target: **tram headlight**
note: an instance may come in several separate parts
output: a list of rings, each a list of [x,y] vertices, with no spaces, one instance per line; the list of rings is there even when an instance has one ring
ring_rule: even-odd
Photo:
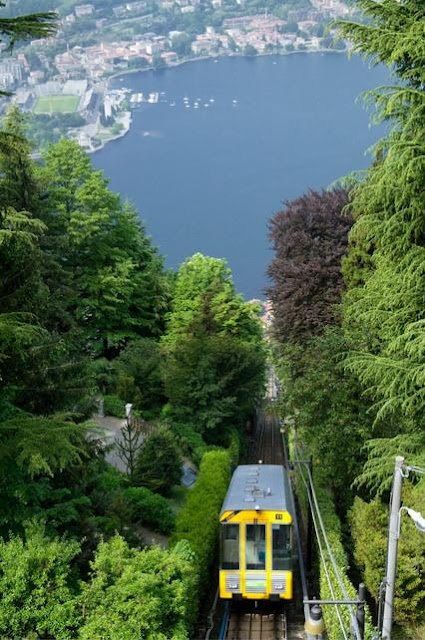
[[[228,586],[229,590],[234,590],[238,589],[238,583],[236,582],[230,582],[232,583],[228,583]]]
[[[284,588],[283,582],[276,582],[273,584],[274,590],[279,591],[283,590]]]

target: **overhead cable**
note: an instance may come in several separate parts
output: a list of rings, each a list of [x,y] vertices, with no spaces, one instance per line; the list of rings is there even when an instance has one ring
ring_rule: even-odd
[[[337,599],[335,593],[327,566],[327,562],[324,553],[317,524],[314,506],[311,499],[311,495],[308,481],[307,480],[304,475],[301,467],[299,467],[300,474],[304,483],[306,490],[316,536],[323,567],[329,588],[333,599]],[[343,619],[342,618],[341,613],[339,609],[339,605],[335,605],[337,615],[344,638],[344,640],[348,640]]]
[[[314,487],[312,475],[309,466],[305,463],[309,479],[309,483],[313,505],[308,494],[311,512],[314,518],[314,510],[316,512],[323,538],[333,570],[344,598],[344,599],[349,600],[349,595],[340,573],[331,547],[329,543],[321,514]],[[361,640],[361,636],[357,619],[352,609],[352,605],[347,605],[349,608],[349,613],[351,620],[354,633],[357,640]],[[294,443],[296,448],[298,451],[297,455],[300,457],[301,452],[296,442]],[[299,468],[305,484],[306,482],[300,464]],[[318,537],[317,528],[316,530],[316,537]]]

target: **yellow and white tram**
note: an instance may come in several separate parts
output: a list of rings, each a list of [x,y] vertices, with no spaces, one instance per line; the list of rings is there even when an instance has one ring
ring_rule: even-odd
[[[282,466],[256,464],[236,467],[220,515],[220,574],[219,579],[220,597],[224,599],[288,600],[293,598],[293,589],[292,526],[294,509],[286,469]]]

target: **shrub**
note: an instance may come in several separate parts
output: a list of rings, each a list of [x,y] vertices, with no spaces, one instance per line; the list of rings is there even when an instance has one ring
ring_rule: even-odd
[[[425,563],[425,548],[422,534],[416,530],[412,521],[407,517],[403,517],[398,551],[394,606],[394,621],[404,625],[425,624],[425,589],[424,585]],[[368,503],[356,497],[350,513],[350,522],[352,529],[354,544],[354,557],[363,573],[366,586],[376,600],[379,585],[385,573],[385,563],[387,547],[388,507],[378,499]],[[425,508],[425,494],[423,484],[414,488],[406,481],[403,488],[403,501],[413,508],[423,513]]]
[[[327,536],[341,576],[349,597],[355,599],[357,595],[357,591],[350,581],[347,574],[349,569],[347,556],[342,543],[341,523],[335,511],[333,500],[330,492],[320,480],[320,475],[316,474],[317,483],[315,483],[316,493]],[[320,558],[320,598],[325,599],[344,598],[336,576],[328,560],[327,553],[325,549],[326,566],[335,595],[331,592],[328,583],[324,563]],[[329,640],[341,640],[341,630],[337,614],[337,608],[333,606],[324,607],[324,619]],[[366,611],[365,640],[371,640],[374,631],[368,609]],[[347,607],[338,607],[346,629],[351,627],[350,618]]]
[[[139,486],[143,486],[168,496],[172,486],[180,483],[182,473],[180,453],[175,438],[169,429],[163,427],[156,430],[149,436],[138,454],[134,472],[134,483]]]
[[[47,637],[59,640],[67,640],[74,636],[72,629],[77,622],[76,602],[72,586],[72,575],[70,569],[70,564],[80,550],[78,542],[46,538],[42,526],[32,525],[27,531],[25,541],[18,537],[14,537],[8,542],[0,541],[0,638],[18,638]]]
[[[105,415],[109,416],[113,416],[119,418],[125,418],[125,407],[124,403],[118,396],[114,395],[106,395],[103,397],[104,405],[104,411]]]
[[[175,521],[175,517],[171,508],[166,499],[159,495],[155,494],[145,487],[129,487],[124,492],[124,497],[129,506],[130,516],[132,522],[137,523],[153,528],[154,530],[164,534],[168,534],[172,531]]]
[[[240,434],[235,428],[230,431],[229,441],[229,445],[228,449],[231,463],[232,467],[236,467],[238,463],[240,455],[241,443]]]
[[[143,550],[133,549],[118,535],[107,542],[102,542],[99,546],[94,560],[91,564],[92,573],[89,581],[83,585],[80,600],[83,622],[78,634],[79,640],[133,640],[138,637],[147,640],[188,640],[186,625],[188,605],[195,589],[195,578],[193,574],[193,556],[186,542],[180,543],[170,550],[165,550],[155,547]]]
[[[193,489],[188,493],[187,500],[176,521],[176,531],[171,541],[187,540],[195,553],[201,588],[205,585],[206,578],[215,553],[218,538],[219,524],[219,513],[230,479],[231,462],[229,453],[224,450],[209,451],[203,456],[198,477]]]
[[[175,436],[181,450],[184,455],[193,459],[196,451],[206,447],[205,442],[199,432],[196,431],[192,425],[180,422],[173,422],[172,427],[172,431]]]

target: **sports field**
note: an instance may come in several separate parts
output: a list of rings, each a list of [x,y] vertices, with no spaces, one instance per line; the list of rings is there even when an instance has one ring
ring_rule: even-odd
[[[35,104],[33,111],[36,114],[68,113],[74,112],[76,111],[80,101],[80,97],[73,95],[54,95],[50,96],[43,96],[38,98]]]

